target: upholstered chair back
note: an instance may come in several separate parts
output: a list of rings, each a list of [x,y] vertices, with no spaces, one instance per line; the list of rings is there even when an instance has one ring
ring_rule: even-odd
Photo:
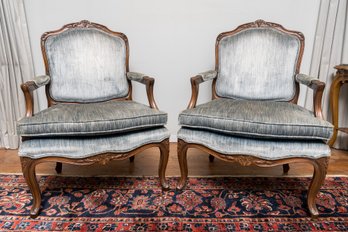
[[[304,42],[302,34],[291,33],[269,25],[255,25],[251,27],[239,28],[235,31],[220,34],[217,41],[216,54],[218,76],[216,82],[216,94],[221,97],[238,99],[259,100],[290,101],[296,94],[295,78],[301,59]]]
[[[55,101],[68,102],[97,102],[126,96],[129,90],[128,82],[126,78],[127,64],[127,51],[128,47],[125,36],[120,33],[112,33],[90,25],[84,26],[79,25],[66,28],[58,33],[53,32],[43,35],[42,40],[42,48],[44,57],[46,64],[46,71],[51,79],[48,89],[50,97]]]

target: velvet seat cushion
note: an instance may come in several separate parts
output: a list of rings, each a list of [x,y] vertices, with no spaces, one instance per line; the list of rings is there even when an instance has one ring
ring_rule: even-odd
[[[179,122],[182,126],[192,128],[197,128],[219,132],[232,135],[260,138],[276,139],[300,139],[329,140],[333,132],[333,126],[328,122],[314,117],[312,112],[300,106],[286,102],[264,101],[252,101],[220,98],[198,106],[196,108],[184,110],[179,116]]]
[[[210,131],[198,129],[185,128],[181,128],[178,133],[178,139],[181,139],[188,143],[193,143],[202,145],[220,153],[227,155],[248,155],[268,160],[276,160],[288,158],[305,158],[316,159],[324,157],[329,157],[331,153],[330,147],[322,141],[316,140],[296,140],[260,139],[248,138],[217,133],[213,133]]]
[[[35,159],[51,156],[56,157],[74,158],[74,159],[90,157],[98,154],[109,153],[122,153],[131,151],[146,144],[154,143],[158,143],[170,137],[169,131],[164,127],[160,127],[158,128],[148,129],[139,131],[122,133],[123,134],[97,136],[93,137],[92,136],[86,137],[71,137],[67,138],[63,137],[54,137],[56,138],[46,137],[36,138],[23,141],[20,146],[18,153],[20,157],[28,157]]]
[[[157,127],[165,125],[167,121],[167,114],[158,110],[154,109],[142,104],[132,101],[109,101],[105,102],[82,104],[58,104],[48,108],[38,113],[32,117],[27,117],[20,120],[17,124],[18,135],[31,137],[40,136],[75,136],[88,135],[111,134]]]

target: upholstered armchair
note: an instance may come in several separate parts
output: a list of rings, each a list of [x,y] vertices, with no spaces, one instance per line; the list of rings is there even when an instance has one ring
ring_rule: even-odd
[[[158,110],[153,94],[154,79],[141,73],[129,72],[129,52],[128,39],[124,34],[112,31],[104,26],[86,21],[66,25],[60,29],[42,34],[41,45],[46,71],[46,75],[36,77],[32,80],[21,85],[26,101],[26,116],[18,122],[17,128],[22,140],[19,150],[19,154],[25,179],[33,196],[33,203],[30,214],[34,218],[39,214],[41,199],[39,186],[36,179],[35,166],[40,163],[49,161],[57,162],[57,171],[61,172],[61,163],[84,165],[96,163],[106,164],[109,160],[120,160],[134,157],[134,155],[150,147],[158,147],[160,151],[159,175],[160,183],[164,189],[168,188],[165,178],[165,173],[169,152],[169,133],[164,126],[167,121],[167,114]],[[44,85],[49,108],[33,114],[33,102],[32,91]],[[132,101],[132,80],[144,84],[146,88],[149,106]]]
[[[249,165],[254,165],[262,167],[271,167],[277,165],[283,165],[285,174],[289,169],[288,163],[308,163],[314,166],[314,174],[309,188],[307,202],[310,213],[313,217],[319,216],[315,202],[316,196],[325,178],[330,154],[330,149],[326,143],[331,137],[333,130],[332,125],[323,119],[321,108],[321,99],[325,84],[316,79],[299,73],[301,61],[304,49],[304,36],[299,32],[287,30],[278,24],[258,20],[240,26],[232,31],[222,33],[217,37],[215,50],[216,54],[216,61],[215,70],[208,71],[197,75],[191,78],[192,96],[187,109],[180,113],[179,120],[181,127],[178,133],[178,156],[180,165],[181,175],[177,188],[181,190],[185,186],[188,174],[187,153],[188,148],[197,148],[209,154],[212,162],[214,157],[227,161],[236,162],[244,166]],[[305,85],[314,90],[314,108],[312,112],[296,104],[298,99],[300,83]],[[212,92],[213,100],[196,106],[199,89],[199,84],[207,81],[212,81]]]

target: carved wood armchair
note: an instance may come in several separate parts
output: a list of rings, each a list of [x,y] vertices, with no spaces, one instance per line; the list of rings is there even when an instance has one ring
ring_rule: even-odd
[[[180,165],[181,175],[177,188],[181,190],[185,186],[188,174],[187,157],[187,149],[192,148],[197,148],[209,154],[212,162],[214,157],[227,161],[236,162],[244,166],[249,165],[254,165],[262,167],[271,167],[277,165],[283,165],[285,174],[289,169],[288,164],[301,162],[313,164],[314,174],[309,189],[307,201],[310,213],[314,217],[319,216],[315,203],[316,196],[325,178],[329,157],[331,152],[326,143],[330,138],[333,130],[332,125],[323,119],[321,109],[321,100],[325,84],[316,79],[299,73],[304,47],[304,36],[299,32],[287,30],[278,24],[258,20],[240,26],[232,31],[222,33],[217,37],[215,49],[216,55],[216,61],[215,70],[208,71],[197,75],[191,78],[192,96],[187,109],[179,115],[179,122],[182,127],[178,133],[178,156]],[[314,108],[312,112],[296,104],[299,96],[299,82],[314,90]],[[206,81],[212,81],[212,101],[196,106],[199,89],[199,84]]]
[[[25,179],[33,196],[33,205],[30,213],[31,217],[36,217],[39,213],[41,198],[40,190],[35,175],[35,166],[40,163],[49,161],[58,162],[56,170],[61,172],[61,163],[67,163],[81,165],[89,165],[98,162],[104,164],[111,160],[120,160],[133,157],[138,153],[150,147],[158,147],[160,151],[159,175],[161,184],[164,189],[168,188],[165,178],[165,173],[169,152],[169,133],[164,126],[167,121],[167,114],[158,110],[153,94],[154,79],[141,73],[129,72],[129,52],[128,39],[124,34],[112,31],[104,26],[86,21],[69,24],[58,30],[45,33],[41,38],[41,45],[46,71],[46,75],[36,77],[32,80],[21,85],[26,101],[26,116],[18,122],[17,128],[22,140],[19,150],[19,154]],[[33,115],[33,102],[32,91],[44,85],[48,102],[48,108]],[[149,106],[138,103],[132,100],[132,80],[144,84],[146,88]]]

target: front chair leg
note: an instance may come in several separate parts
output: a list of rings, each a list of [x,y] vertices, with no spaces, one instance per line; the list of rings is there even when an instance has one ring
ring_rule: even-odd
[[[158,171],[161,185],[163,190],[168,190],[169,188],[169,184],[166,182],[165,173],[169,157],[169,139],[166,139],[162,141],[159,146],[160,152],[160,160],[159,169]]]
[[[310,184],[308,192],[307,201],[308,207],[312,218],[317,218],[319,215],[315,202],[318,193],[324,181],[326,176],[329,159],[325,157],[326,158],[321,158],[313,161],[312,163],[314,168],[314,172],[312,180]]]
[[[62,172],[62,163],[60,162],[56,162],[56,166],[55,169],[57,173],[57,174],[61,174]]]
[[[39,186],[36,177],[35,168],[36,164],[36,160],[26,157],[21,157],[20,159],[22,167],[23,174],[27,184],[32,194],[33,198],[33,202],[32,207],[30,213],[30,217],[35,219],[38,215],[40,210],[41,200],[41,194]]]
[[[179,190],[183,189],[185,187],[187,180],[188,175],[187,158],[187,152],[188,148],[187,143],[180,139],[178,140],[177,151],[178,157],[181,175],[181,177],[178,184],[176,188]]]

